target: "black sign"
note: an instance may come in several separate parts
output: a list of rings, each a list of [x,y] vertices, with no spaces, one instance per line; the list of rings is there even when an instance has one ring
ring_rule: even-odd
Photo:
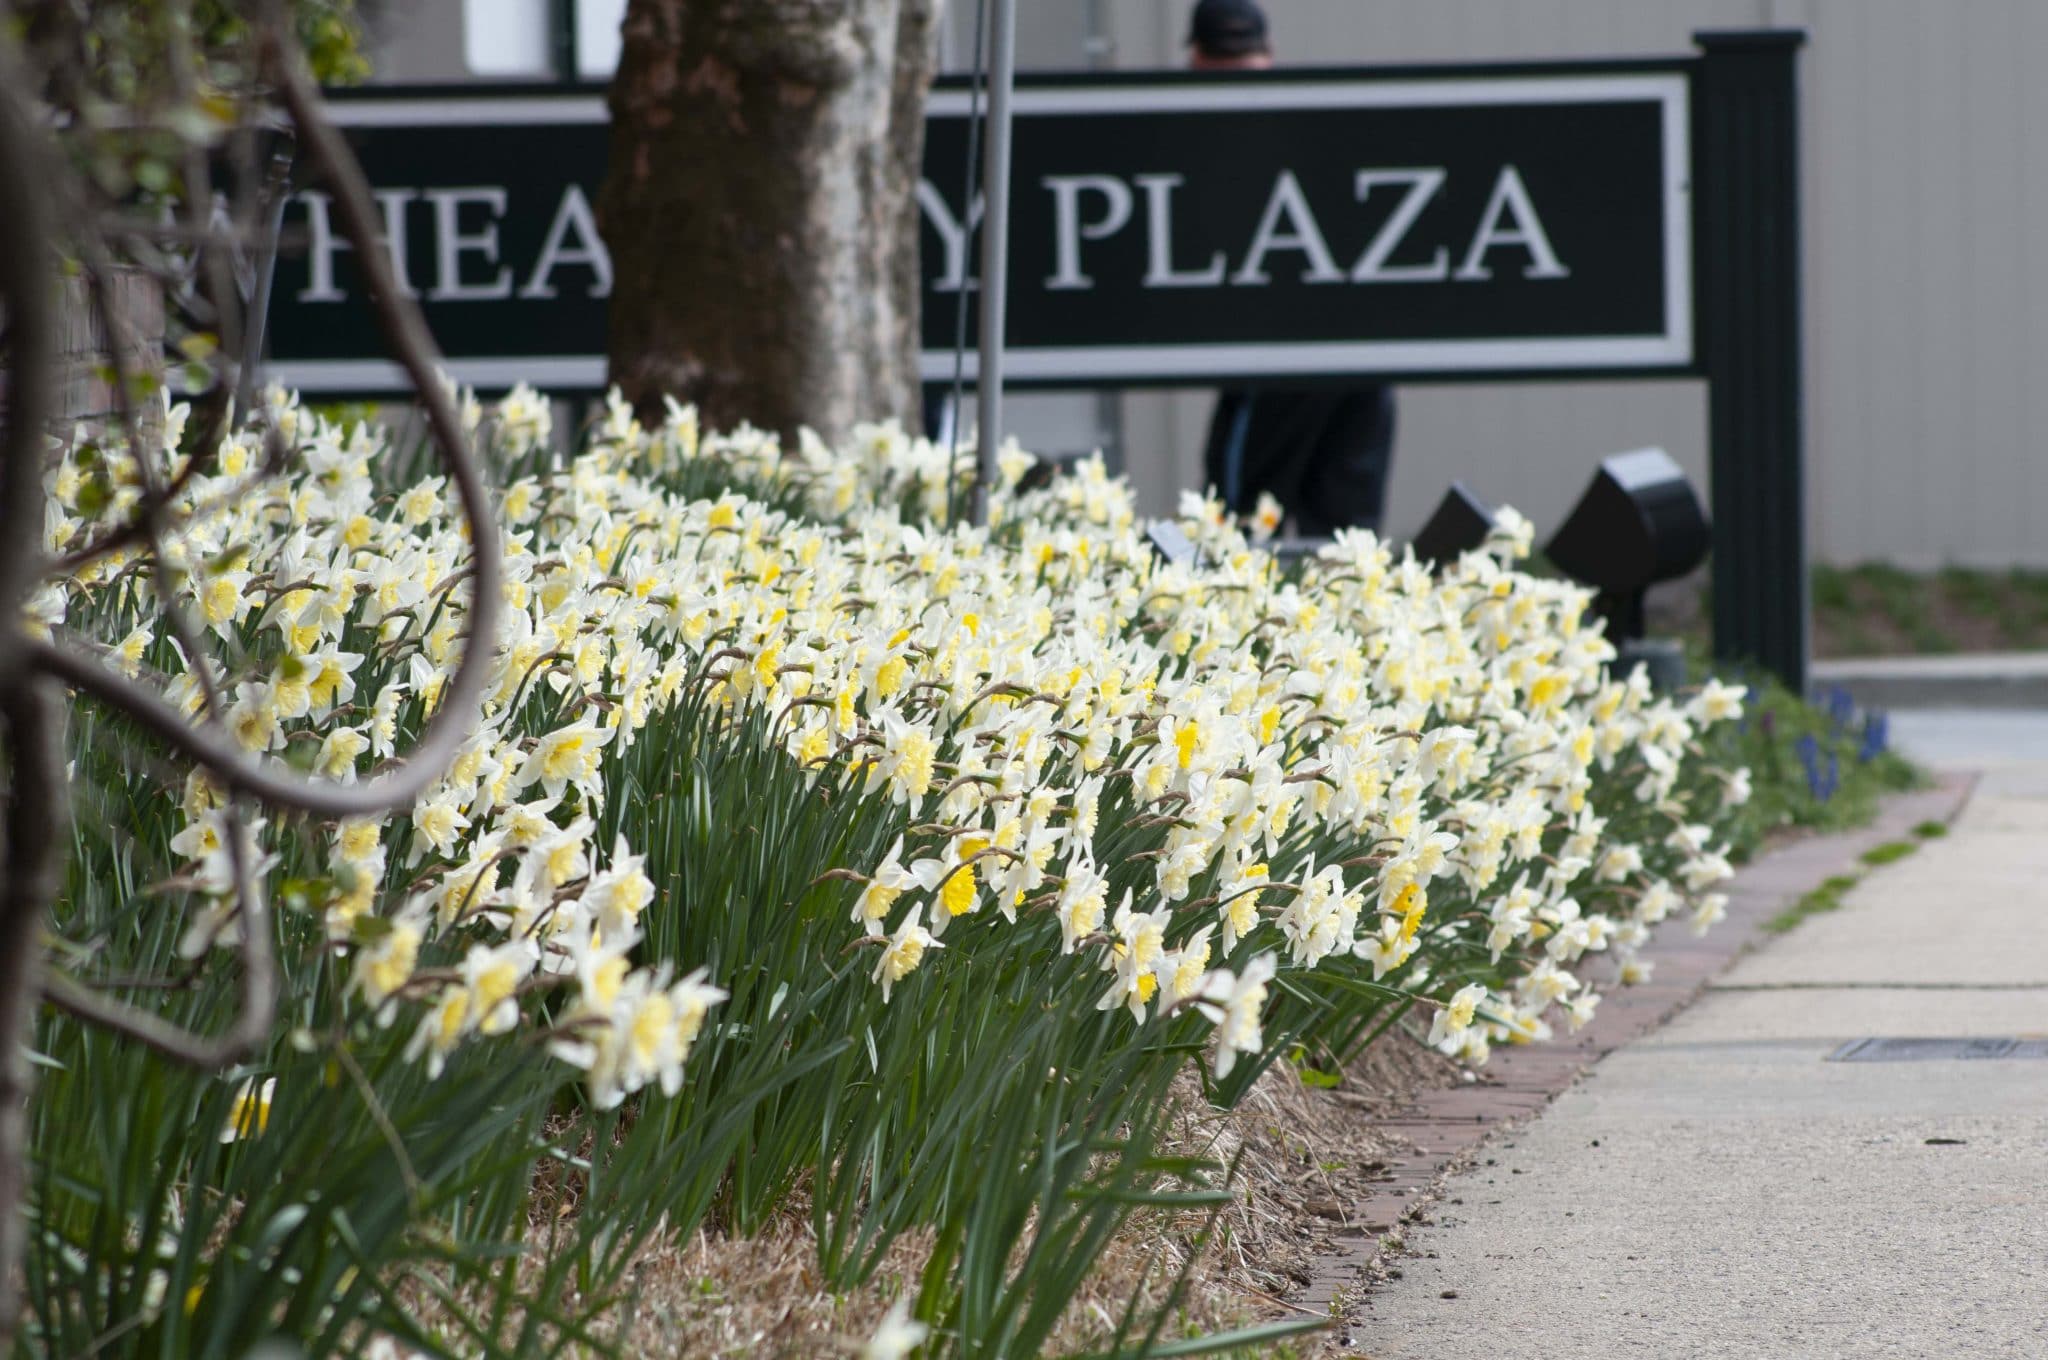
[[[1006,378],[1027,382],[1103,384],[1326,374],[1423,374],[1686,367],[1692,358],[1687,77],[1678,72],[1431,80],[1347,75],[1294,79],[1023,86],[1015,97]],[[950,372],[958,287],[976,258],[961,222],[967,95],[947,89],[931,98],[922,202],[926,376]]]
[[[331,110],[361,160],[381,214],[385,244],[458,381],[500,391],[523,379],[545,390],[600,389],[604,383],[605,307],[613,283],[609,257],[596,228],[592,206],[603,175],[608,133],[602,95],[580,92],[506,95],[439,94],[335,99]],[[382,394],[411,389],[399,367],[387,359],[329,194],[310,189],[294,195],[284,216],[284,231],[304,248],[280,253],[269,315],[271,370],[278,380],[308,393]]]
[[[1684,370],[1693,362],[1687,73],[1672,66],[1482,77],[1376,73],[1021,81],[1016,95],[1007,374],[1026,385],[1109,385],[1270,377]],[[403,94],[338,100],[335,107],[376,192],[388,243],[458,379],[493,390],[523,378],[547,389],[600,387],[611,268],[591,213],[608,143],[603,99],[592,92]],[[355,295],[361,285],[325,194],[307,190],[289,204],[285,226],[305,247],[279,261],[270,326],[277,377],[310,393],[399,391],[403,386]],[[959,288],[973,288],[979,209],[962,194],[968,94],[944,87],[930,97],[925,179],[920,183],[926,376],[950,375]]]

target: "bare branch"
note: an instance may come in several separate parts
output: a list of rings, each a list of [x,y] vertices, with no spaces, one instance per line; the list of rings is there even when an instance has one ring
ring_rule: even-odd
[[[21,1276],[25,1229],[20,1209],[26,1180],[27,1107],[33,1079],[26,1053],[36,1002],[40,955],[37,937],[63,845],[61,713],[53,688],[24,673],[18,611],[34,582],[43,506],[42,469],[54,333],[51,300],[52,272],[36,145],[13,91],[24,89],[6,49],[0,47],[0,297],[7,305],[9,361],[4,465],[0,471],[0,651],[0,699],[11,746],[4,868],[0,875],[0,1352],[11,1352],[18,1328],[19,1300],[14,1282]]]
[[[24,1190],[28,1099],[32,1085],[26,1054],[31,1039],[41,953],[36,937],[61,868],[67,801],[63,798],[62,713],[53,685],[33,678],[20,681],[4,699],[12,763],[6,822],[5,878],[0,880],[0,1348],[9,1347],[16,1328],[18,1303],[13,1287],[23,1244],[20,1207]]]
[[[49,563],[52,574],[71,576],[95,561],[144,541],[148,535],[144,516],[153,504],[166,515],[159,527],[168,533],[191,521],[201,521],[240,500],[269,474],[269,468],[283,460],[282,437],[275,429],[265,431],[266,449],[263,469],[202,502],[169,514],[193,478],[213,465],[222,434],[218,428],[203,437],[171,482],[164,486],[154,500],[146,495],[138,504],[135,517],[104,533],[101,537]]]
[[[116,1000],[61,973],[50,972],[41,984],[47,1001],[74,1016],[133,1039],[180,1063],[201,1068],[225,1067],[249,1056],[267,1040],[275,1020],[276,992],[275,947],[265,894],[255,874],[256,847],[244,819],[232,802],[225,811],[227,845],[234,878],[232,919],[239,932],[237,952],[242,966],[239,1003],[235,1021],[218,1036],[201,1037],[152,1013]]]
[[[206,150],[196,142],[188,145],[184,159],[183,197],[188,229],[194,237],[197,271],[219,327],[217,357],[225,369],[222,385],[229,393],[235,388],[240,347],[240,319],[229,264],[216,234],[211,229],[214,194]],[[191,50],[182,42],[171,42],[167,54],[175,97],[182,106],[194,103],[197,97]],[[190,0],[173,0],[173,32],[185,32],[191,25]]]
[[[89,292],[107,338],[116,410],[143,493],[136,517],[158,568],[150,576],[161,608],[198,681],[208,721],[218,722],[223,711],[219,682],[194,626],[172,585],[162,538],[163,492],[154,461],[155,451],[147,447],[134,399],[134,385],[129,359],[138,346],[125,314],[112,301],[113,267],[95,230],[83,220],[74,223],[74,242],[89,277]]]
[[[0,294],[7,304],[10,363],[4,467],[0,475],[0,601],[9,612],[0,622],[8,634],[19,630],[13,612],[34,588],[42,533],[44,448],[50,415],[50,375],[55,339],[50,292],[51,274],[44,199],[35,187],[43,181],[41,159],[23,115],[7,91],[22,88],[9,61],[0,66],[0,168],[7,172],[0,187]],[[12,679],[20,661],[0,642],[0,678]]]
[[[264,48],[282,96],[316,168],[334,190],[340,221],[356,247],[386,339],[416,384],[434,441],[463,507],[472,551],[468,640],[444,700],[406,762],[355,786],[304,778],[279,766],[249,758],[220,732],[195,728],[165,701],[120,679],[90,658],[48,642],[24,640],[33,665],[125,713],[176,750],[205,765],[228,788],[278,806],[334,818],[384,813],[417,797],[450,761],[472,728],[491,666],[502,603],[501,549],[483,475],[438,372],[436,351],[414,304],[399,291],[382,248],[367,186],[338,132],[327,119],[300,57],[275,25],[265,33]]]
[[[42,151],[11,92],[28,87],[0,68],[0,296],[8,310],[9,385],[0,509],[0,709],[11,748],[5,875],[0,880],[0,1352],[10,1350],[17,1328],[28,1097],[31,1081],[24,1050],[39,995],[69,1014],[196,1067],[220,1067],[247,1055],[267,1041],[275,1021],[276,943],[239,798],[252,797],[288,809],[336,817],[382,813],[415,799],[469,736],[492,670],[502,601],[501,549],[485,481],[437,368],[438,356],[415,306],[396,288],[360,170],[327,118],[285,22],[274,10],[260,37],[263,59],[315,168],[335,194],[341,225],[357,251],[386,340],[415,383],[438,454],[461,502],[472,551],[468,639],[442,704],[405,763],[358,786],[306,778],[241,752],[224,729],[211,660],[172,587],[164,541],[167,511],[201,461],[197,456],[167,488],[142,434],[129,367],[136,348],[126,317],[108,296],[112,265],[92,217],[82,211],[68,236],[88,272],[115,369],[114,400],[143,491],[136,519],[66,561],[78,564],[130,544],[147,543],[160,604],[206,694],[206,720],[196,727],[155,693],[119,677],[88,655],[26,632],[17,613],[49,565],[42,559],[43,474],[52,347],[50,227],[42,197],[61,177],[42,173]],[[62,862],[66,807],[60,696],[55,680],[108,704],[202,765],[232,795],[224,812],[233,876],[241,997],[233,1023],[221,1034],[203,1037],[61,973],[43,977],[38,932]],[[225,257],[205,242],[212,197],[204,160],[195,153],[187,162],[188,232],[200,242],[198,265],[224,336],[233,326]],[[183,65],[173,75],[189,91],[194,73]],[[272,431],[271,464],[285,450]]]

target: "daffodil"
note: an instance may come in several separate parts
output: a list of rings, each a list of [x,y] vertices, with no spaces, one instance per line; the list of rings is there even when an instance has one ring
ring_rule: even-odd
[[[1127,889],[1111,923],[1111,939],[1106,964],[1115,979],[1097,1003],[1098,1009],[1110,1009],[1122,1005],[1129,1009],[1135,1021],[1144,1022],[1149,1004],[1159,989],[1159,972],[1165,960],[1165,934],[1170,922],[1170,913],[1163,908],[1150,912],[1136,912],[1131,903],[1131,892]]]
[[[870,935],[878,936],[884,933],[884,923],[897,901],[906,890],[919,885],[920,879],[901,864],[902,839],[898,836],[883,862],[876,868],[854,903],[853,918]]]
[[[913,907],[899,927],[884,938],[880,957],[873,972],[873,979],[880,983],[885,1004],[890,998],[893,986],[918,968],[928,950],[944,947],[921,922],[922,904]]]
[[[1472,983],[1460,988],[1434,1015],[1427,1042],[1443,1051],[1454,1052],[1463,1046],[1465,1032],[1473,1023],[1477,1008],[1486,1002],[1487,990],[1482,984]]]
[[[616,733],[611,729],[602,729],[587,720],[548,732],[541,737],[522,765],[516,783],[522,788],[539,782],[548,797],[557,798],[571,785],[586,790],[594,783],[602,764],[603,750]]]
[[[948,921],[996,903],[963,949],[1004,931],[1040,931],[1138,1018],[1221,991],[1217,1070],[1260,1045],[1259,1010],[1276,967],[1341,970],[1427,989],[1449,962],[1492,958],[1490,1019],[1439,1036],[1464,1059],[1547,1032],[1546,1014],[1588,1012],[1597,993],[1567,969],[1606,949],[1629,977],[1648,926],[1678,910],[1710,923],[1727,866],[1721,823],[1750,793],[1746,772],[1701,770],[1698,732],[1739,712],[1743,692],[1717,682],[1678,702],[1606,672],[1615,655],[1576,587],[1516,571],[1529,523],[1503,512],[1486,547],[1434,572],[1364,531],[1344,531],[1290,577],[1211,499],[1190,495],[1180,524],[1201,550],[1198,564],[1161,564],[1138,532],[1131,491],[1094,458],[1041,488],[1021,488],[1022,451],[1003,450],[991,531],[916,521],[944,509],[950,453],[887,422],[857,427],[844,450],[749,429],[706,435],[683,405],[651,429],[614,393],[585,447],[509,484],[501,498],[506,613],[497,636],[468,644],[470,531],[444,482],[377,487],[382,435],[361,423],[345,429],[268,393],[264,420],[299,447],[304,469],[271,484],[196,473],[166,556],[230,670],[229,731],[248,751],[346,781],[403,753],[444,699],[466,644],[487,648],[486,703],[447,772],[391,824],[427,865],[395,911],[382,903],[385,822],[338,827],[319,900],[328,937],[351,955],[354,999],[385,1020],[411,1006],[415,1051],[434,1071],[462,1045],[519,1029],[524,988],[564,988],[546,1040],[604,1102],[677,1080],[706,996],[630,960],[657,894],[630,832],[645,819],[604,813],[635,743],[666,721],[703,723],[718,741],[760,731],[821,796],[867,798],[889,847],[880,864],[851,864],[848,933],[873,938],[883,993],[924,963]],[[81,598],[109,628],[108,664],[140,676],[145,655],[163,663],[172,706],[196,715],[202,686],[141,592],[110,592],[99,568],[32,601],[31,626],[54,628]],[[218,790],[190,783],[175,852],[205,893],[186,937],[201,951],[235,936]],[[493,410],[488,435],[512,458],[553,450],[547,401],[521,387]],[[691,502],[661,472],[710,460],[729,478],[806,504],[806,520],[738,491]],[[74,515],[93,471],[60,458],[50,474]],[[1111,880],[1140,884],[1153,909],[1107,911]],[[1209,933],[1249,967],[1207,972]],[[590,844],[600,814],[627,830],[605,856]],[[261,443],[239,434],[223,452],[246,465]],[[1253,539],[1273,527],[1270,504],[1252,517]]]
[[[1268,985],[1277,972],[1277,959],[1270,953],[1256,956],[1243,970],[1234,974],[1225,969],[1211,973],[1203,982],[1199,991],[1201,1012],[1214,1024],[1216,1043],[1212,1069],[1218,1079],[1228,1076],[1240,1055],[1256,1055],[1264,1046],[1261,1021]]]
[[[582,895],[582,903],[601,934],[615,938],[636,931],[641,913],[654,901],[655,887],[644,871],[644,857],[629,853],[621,836],[614,845],[610,864],[605,870],[594,875]]]
[[[355,984],[370,1005],[381,1010],[383,1004],[412,979],[424,933],[416,920],[398,919],[387,922],[371,941],[358,950],[355,972]]]
[[[259,1085],[252,1076],[243,1080],[231,1102],[228,1116],[220,1132],[218,1142],[227,1143],[259,1136],[267,1131],[277,1082],[275,1077],[265,1078]]]
[[[909,1301],[907,1294],[898,1297],[874,1332],[858,1349],[857,1360],[905,1360],[929,1337],[929,1327],[923,1322],[910,1319],[908,1315]]]

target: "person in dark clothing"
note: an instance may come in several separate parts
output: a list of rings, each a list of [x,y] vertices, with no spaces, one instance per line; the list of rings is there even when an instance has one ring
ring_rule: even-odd
[[[1386,383],[1306,389],[1263,386],[1221,392],[1210,426],[1205,462],[1208,483],[1236,513],[1251,513],[1263,491],[1272,494],[1301,536],[1326,536],[1341,527],[1380,528],[1395,429],[1395,395]],[[1265,14],[1255,0],[1200,0],[1193,10],[1188,41],[1190,67],[1200,70],[1268,69],[1273,61]]]
[[[1381,383],[1361,387],[1312,389],[1255,388],[1223,391],[1211,420],[1205,459],[1206,480],[1233,512],[1250,513],[1263,492],[1269,492],[1292,520],[1295,534],[1322,538],[1343,527],[1380,527],[1395,426],[1395,404],[1391,388]]]

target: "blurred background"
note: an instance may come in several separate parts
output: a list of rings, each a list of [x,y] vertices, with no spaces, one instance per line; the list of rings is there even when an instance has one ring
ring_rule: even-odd
[[[2048,216],[2048,166],[2028,146],[2048,125],[2048,83],[2036,78],[2048,41],[2048,4],[2025,0],[1582,0],[1265,0],[1276,65],[1326,65],[1685,55],[1697,29],[1799,27],[1811,35],[1801,59],[1808,482],[1817,654],[2001,650],[2048,643],[2048,476],[2033,432],[2048,425],[2048,268],[2034,231]],[[1551,526],[1568,510],[1598,456],[1647,445],[1663,446],[1706,488],[1706,386],[1695,380],[1404,385],[1385,529],[1411,534],[1454,478]],[[585,80],[610,76],[624,0],[419,0],[374,10],[371,61],[378,83],[553,79],[566,54]],[[1198,484],[1213,391],[1031,393],[1013,397],[1009,421],[1027,447],[1054,454],[1101,449],[1134,480],[1147,511],[1167,511],[1180,487]],[[1019,12],[1019,70],[1140,69],[1184,65],[1191,0],[1031,0]],[[952,0],[941,39],[947,70],[966,70],[972,56],[973,3]],[[1671,623],[1684,624],[1695,590],[1666,588],[1659,603]]]

